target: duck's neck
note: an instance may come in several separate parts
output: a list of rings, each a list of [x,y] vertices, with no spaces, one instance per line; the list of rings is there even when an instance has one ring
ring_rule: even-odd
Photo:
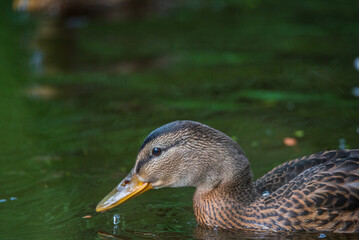
[[[212,228],[233,229],[252,228],[253,224],[251,223],[247,223],[246,218],[248,214],[247,207],[259,197],[253,185],[251,177],[247,179],[237,179],[229,183],[223,184],[209,191],[202,191],[199,187],[194,195],[193,202],[194,211],[197,221],[200,225]]]

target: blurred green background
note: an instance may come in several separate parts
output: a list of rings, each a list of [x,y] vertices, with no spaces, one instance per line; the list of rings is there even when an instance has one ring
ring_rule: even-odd
[[[189,119],[201,122],[223,131],[239,143],[249,159],[256,178],[282,162],[301,156],[328,149],[359,148],[359,2],[352,0],[313,1],[255,0],[168,1],[110,0],[106,1],[16,0],[0,2],[0,239],[88,239],[107,238],[134,239],[185,239],[196,238],[196,224],[192,211],[192,196],[194,189],[163,189],[149,192],[106,213],[96,214],[94,210],[96,205],[132,168],[139,146],[148,133],[165,123],[180,119]],[[277,235],[254,235],[230,235],[225,238],[269,238],[278,239]],[[100,230],[117,236],[98,233]],[[318,234],[309,237],[318,238]]]

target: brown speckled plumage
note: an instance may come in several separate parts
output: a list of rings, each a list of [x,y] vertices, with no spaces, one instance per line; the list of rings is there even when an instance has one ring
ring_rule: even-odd
[[[196,194],[194,198],[194,207],[197,220],[200,224],[208,226],[229,229],[252,229],[278,231],[293,231],[298,230],[344,232],[359,232],[359,150],[344,150],[342,151],[327,151],[296,159],[281,165],[271,171],[256,181],[254,185],[259,192],[267,190],[273,191],[268,197],[257,196],[255,200],[247,206],[240,203],[248,203],[246,196],[251,196],[251,194],[241,192],[240,188],[220,188],[206,194]],[[237,201],[232,199],[237,197]]]
[[[177,121],[165,125],[155,130],[146,138],[139,151],[135,165],[131,173],[137,177],[143,183],[155,188],[192,186],[197,188],[193,198],[194,215],[199,224],[206,227],[211,228],[238,230],[242,229],[276,231],[323,231],[343,233],[350,233],[359,232],[359,150],[338,150],[326,151],[299,158],[285,163],[275,168],[254,182],[249,163],[243,152],[236,142],[223,133],[200,123],[189,121]],[[153,154],[153,149],[162,149],[160,154]]]

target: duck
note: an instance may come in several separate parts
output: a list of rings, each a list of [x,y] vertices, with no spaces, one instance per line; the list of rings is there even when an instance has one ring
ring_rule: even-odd
[[[173,4],[169,4],[165,6],[161,5],[160,7],[148,0],[105,0],[107,1],[99,0],[78,0],[74,1],[68,0],[12,0],[12,7],[14,11],[34,13],[40,14],[46,16],[57,17],[63,19],[77,17],[98,17],[113,20],[120,20],[130,18],[139,18],[144,17],[153,12],[160,12],[169,9]]]
[[[224,133],[201,123],[188,120],[179,120],[164,125],[151,132],[145,139],[140,147],[133,169],[96,207],[96,212],[104,212],[151,189],[158,189],[168,187],[196,187],[193,199],[194,214],[199,226],[211,229],[232,230],[245,230],[279,232],[292,231],[351,233],[359,232],[359,149],[323,151],[289,161],[276,167],[255,181],[247,158],[238,143]]]

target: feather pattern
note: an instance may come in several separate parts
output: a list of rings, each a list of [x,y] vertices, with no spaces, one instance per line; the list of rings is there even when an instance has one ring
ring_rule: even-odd
[[[292,160],[278,166],[254,182],[249,162],[239,145],[225,134],[220,131],[200,123],[184,120],[169,123],[150,133],[141,146],[134,167],[124,181],[130,183],[131,188],[123,188],[121,183],[107,196],[100,203],[99,211],[107,210],[151,188],[176,187],[184,187],[188,186],[197,187],[193,199],[193,205],[195,217],[199,224],[208,228],[213,228],[237,230],[245,229],[254,230],[264,230],[277,232],[284,231],[324,231],[340,233],[354,233],[359,232],[359,149],[324,151]],[[160,149],[160,154],[153,154],[153,151]],[[111,198],[110,205],[104,204]]]
[[[344,232],[359,232],[359,150],[347,150],[335,151],[322,152],[290,161],[277,167],[256,181],[254,185],[258,192],[267,190],[272,193],[267,196],[257,195],[256,199],[249,204],[245,197],[254,193],[242,192],[244,188],[238,189],[234,187],[220,187],[206,194],[196,193],[194,197],[194,208],[197,221],[206,226],[228,229],[250,229],[280,231],[293,231],[298,230]]]

